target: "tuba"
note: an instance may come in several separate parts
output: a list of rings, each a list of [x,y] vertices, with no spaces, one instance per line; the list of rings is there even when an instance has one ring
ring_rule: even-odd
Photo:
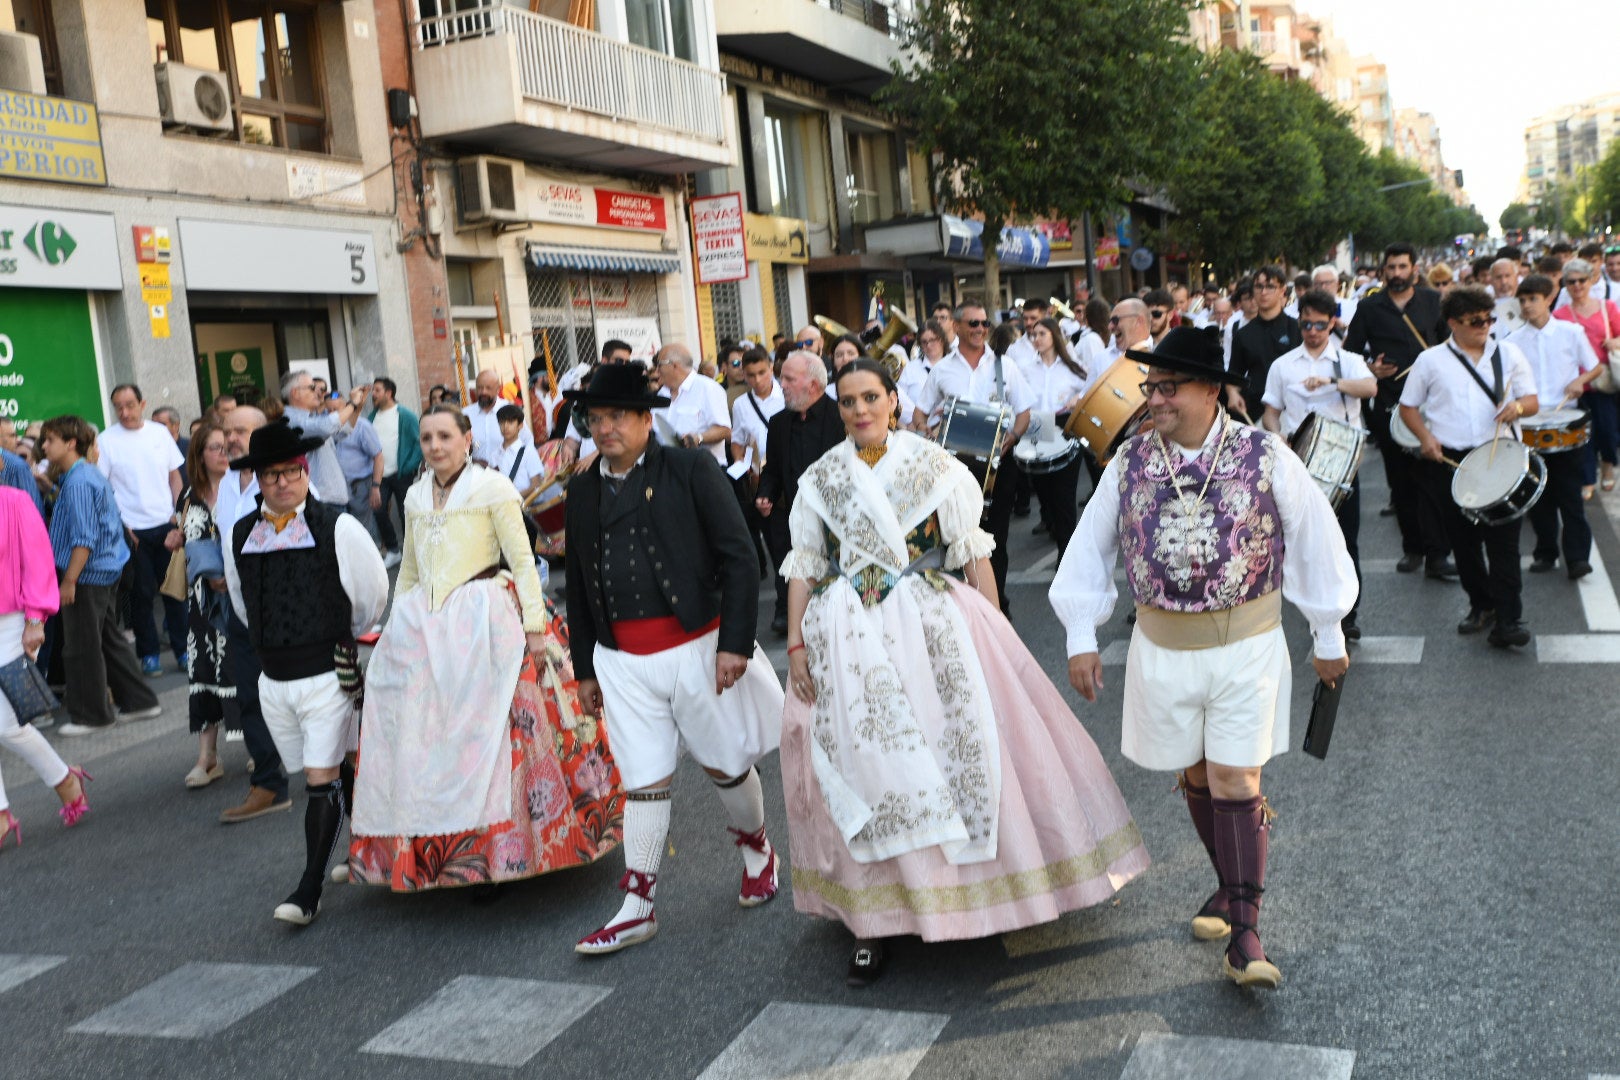
[[[1048,305],[1060,317],[1076,322],[1081,322],[1069,305],[1059,298],[1054,296],[1049,298]]]
[[[868,341],[868,357],[884,367],[893,381],[898,383],[906,364],[904,356],[894,351],[894,347],[903,336],[916,333],[917,326],[900,308],[894,307],[889,310],[888,319],[881,331],[874,339],[869,331],[862,339]]]

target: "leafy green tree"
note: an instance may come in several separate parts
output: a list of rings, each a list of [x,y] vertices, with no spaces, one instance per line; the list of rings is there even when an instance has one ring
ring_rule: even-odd
[[[1130,180],[1162,176],[1187,134],[1186,102],[1198,54],[1185,40],[1188,12],[1201,0],[1033,0],[932,0],[919,6],[907,37],[908,57],[894,64],[896,77],[878,98],[939,164],[934,180],[940,204],[949,211],[985,217],[985,286],[993,304],[1001,289],[996,243],[1001,224],[1017,217],[1079,218],[1084,212],[1108,213],[1131,199]]]
[[[1504,233],[1529,229],[1533,223],[1533,216],[1530,208],[1526,203],[1515,202],[1509,204],[1503,211],[1499,218],[1499,224]]]
[[[1597,229],[1620,224],[1620,139],[1612,143],[1604,156],[1592,170],[1590,193],[1587,209],[1587,216],[1592,226]]]

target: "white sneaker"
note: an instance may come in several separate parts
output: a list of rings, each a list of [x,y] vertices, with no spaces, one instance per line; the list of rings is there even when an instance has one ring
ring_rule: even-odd
[[[403,558],[399,552],[389,551],[384,556],[384,562],[385,568],[390,569],[397,567]]]
[[[70,721],[59,728],[57,734],[69,737],[94,734],[110,730],[115,725],[85,725]]]
[[[124,722],[145,720],[155,718],[162,714],[163,710],[162,705],[155,705],[149,708],[127,711],[120,711],[115,714],[117,722]]]

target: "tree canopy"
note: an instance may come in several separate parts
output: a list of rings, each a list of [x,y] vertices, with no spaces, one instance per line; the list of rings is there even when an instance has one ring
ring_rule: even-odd
[[[1499,224],[1504,233],[1529,229],[1533,223],[1533,218],[1531,210],[1527,204],[1519,202],[1512,202],[1505,208],[1499,218]]]

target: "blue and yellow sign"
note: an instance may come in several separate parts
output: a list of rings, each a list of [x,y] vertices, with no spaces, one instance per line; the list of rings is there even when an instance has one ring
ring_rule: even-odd
[[[107,185],[97,109],[94,104],[15,91],[0,91],[0,177],[5,177],[97,186]]]

